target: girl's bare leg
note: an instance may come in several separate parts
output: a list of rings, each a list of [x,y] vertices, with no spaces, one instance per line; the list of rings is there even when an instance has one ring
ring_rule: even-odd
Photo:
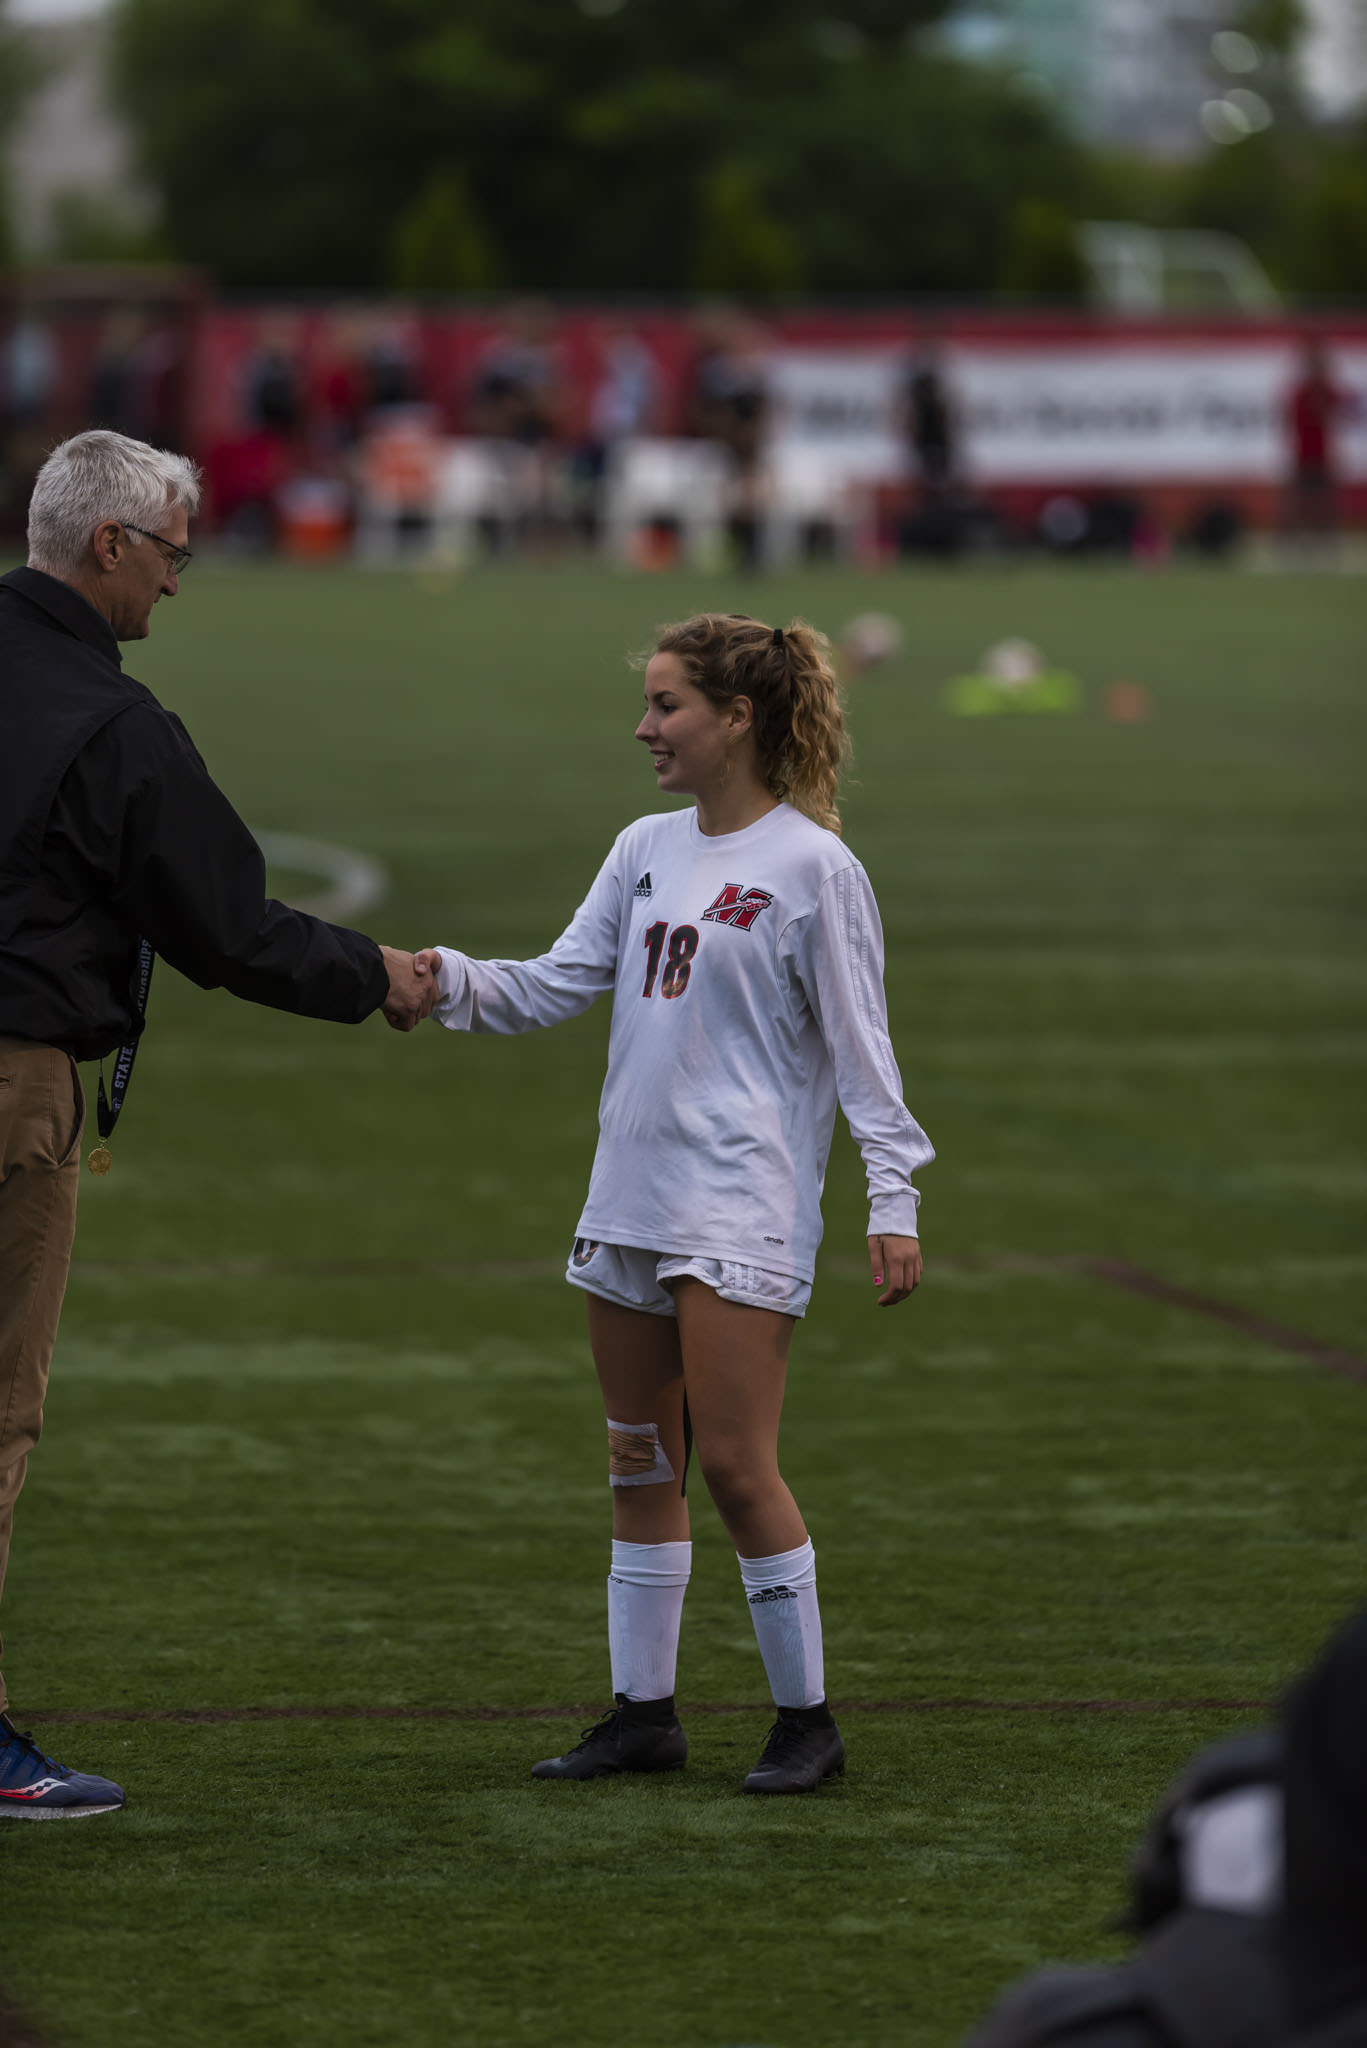
[[[764,1558],[796,1549],[808,1539],[802,1516],[778,1468],[778,1438],[794,1317],[728,1302],[696,1278],[673,1281],[681,1363],[700,1466],[709,1492],[741,1558]]]
[[[686,1760],[687,1744],[673,1705],[674,1675],[682,1607],[691,1564],[688,1512],[683,1497],[683,1377],[675,1322],[586,1294],[589,1334],[608,1419],[625,1427],[653,1424],[674,1477],[612,1487],[613,1560],[608,1581],[608,1630],[615,1709],[571,1750],[534,1765],[532,1776],[544,1779],[586,1779],[627,1772],[675,1770]]]
[[[688,1540],[690,1515],[681,1491],[684,1471],[683,1372],[678,1329],[673,1319],[631,1309],[587,1293],[589,1336],[607,1417],[620,1423],[655,1423],[663,1450],[676,1476],[674,1481],[612,1488],[612,1532],[617,1539],[644,1545]]]

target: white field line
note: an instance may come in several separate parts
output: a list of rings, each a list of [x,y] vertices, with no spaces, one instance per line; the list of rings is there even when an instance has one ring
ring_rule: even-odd
[[[295,907],[331,922],[345,922],[383,902],[388,893],[389,879],[383,865],[354,850],[277,832],[256,832],[256,838],[268,865],[318,876],[327,886],[318,893],[299,899]]]

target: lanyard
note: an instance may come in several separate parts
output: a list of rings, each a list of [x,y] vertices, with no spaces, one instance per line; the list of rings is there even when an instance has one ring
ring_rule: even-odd
[[[139,1042],[140,1033],[119,1047],[114,1061],[109,1094],[106,1093],[102,1062],[98,1081],[97,1118],[100,1143],[88,1156],[89,1171],[97,1175],[107,1174],[112,1166],[112,1157],[106,1142],[112,1135],[123,1107]],[[137,975],[136,1014],[140,1025],[144,1022],[155,955],[151,942],[140,939]]]

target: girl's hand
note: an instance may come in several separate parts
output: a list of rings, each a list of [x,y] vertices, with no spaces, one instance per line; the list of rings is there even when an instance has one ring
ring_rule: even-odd
[[[893,1306],[905,1300],[920,1284],[922,1277],[922,1257],[918,1238],[899,1236],[873,1236],[868,1241],[874,1285],[885,1289],[878,1297],[877,1306]]]

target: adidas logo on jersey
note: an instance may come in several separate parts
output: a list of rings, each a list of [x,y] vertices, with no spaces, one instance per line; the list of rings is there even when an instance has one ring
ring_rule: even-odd
[[[638,879],[633,892],[635,898],[648,899],[653,896],[653,887],[650,874],[648,870]]]

